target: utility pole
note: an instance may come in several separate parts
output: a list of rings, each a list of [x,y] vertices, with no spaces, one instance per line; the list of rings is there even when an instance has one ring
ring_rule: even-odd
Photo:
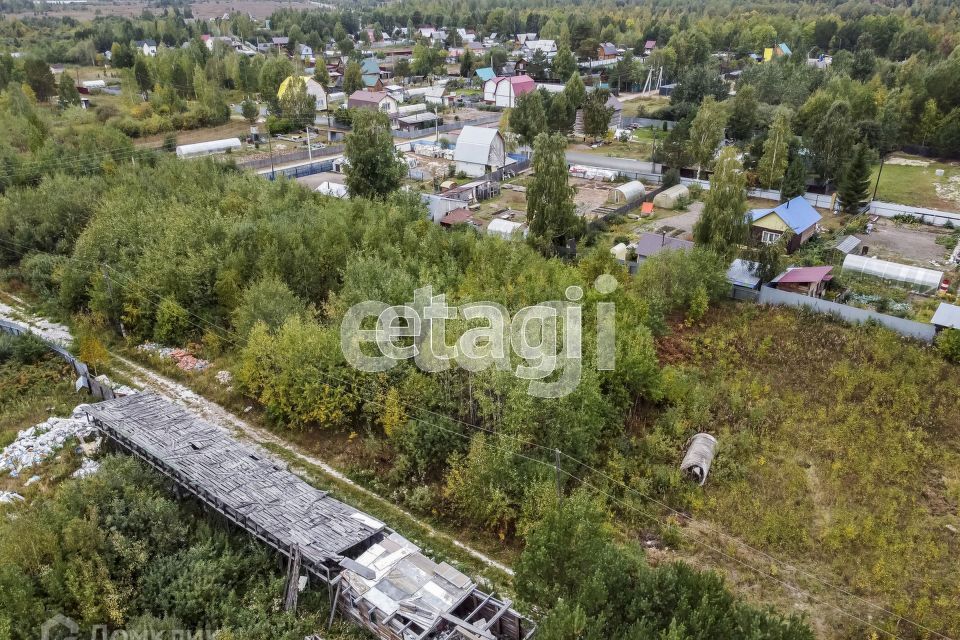
[[[561,465],[561,453],[558,447],[555,451],[555,464],[556,486],[557,495],[558,499],[562,498]]]
[[[875,200],[877,193],[886,155],[881,156],[881,161],[875,186],[872,196],[871,200]]]
[[[307,125],[306,129],[307,137],[307,141],[308,159],[312,164],[312,148],[310,134],[310,125]]]
[[[275,179],[275,175],[274,160],[272,150],[272,136],[268,127],[267,134],[268,144],[268,148],[270,156],[271,170],[271,179]]]

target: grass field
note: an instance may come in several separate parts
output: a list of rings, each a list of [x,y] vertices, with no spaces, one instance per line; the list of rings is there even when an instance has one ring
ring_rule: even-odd
[[[694,516],[747,542],[754,551],[723,544],[732,555],[746,557],[824,600],[870,617],[903,638],[929,637],[905,622],[899,624],[864,603],[864,599],[954,638],[960,631],[960,574],[955,559],[960,547],[958,504],[960,500],[960,415],[956,410],[955,390],[960,383],[960,368],[948,364],[930,349],[908,343],[891,333],[874,328],[849,328],[821,316],[742,305],[726,305],[709,317],[701,328],[681,327],[660,342],[659,350],[677,395],[665,412],[642,419],[639,429],[647,447],[676,430],[688,434],[702,429],[717,436],[721,446],[705,488],[693,492],[688,505]],[[851,634],[851,621],[798,592],[784,591],[778,604],[808,611],[820,637],[870,637]],[[713,558],[691,545],[692,560],[725,564],[729,575],[746,592],[761,590],[767,600],[779,590],[729,560]],[[809,578],[806,570],[857,596],[850,597]],[[786,561],[776,564],[762,553]]]
[[[960,164],[933,161],[919,157],[896,154],[887,160],[883,167],[877,192],[877,200],[922,207],[956,211],[960,211]],[[874,167],[871,179],[871,188],[876,185],[879,165]],[[944,174],[941,178],[935,175],[937,169],[942,169]]]

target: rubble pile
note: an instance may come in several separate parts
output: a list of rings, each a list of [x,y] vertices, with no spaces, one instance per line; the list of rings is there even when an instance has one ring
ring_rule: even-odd
[[[82,439],[94,434],[95,428],[79,405],[69,418],[52,417],[42,423],[19,432],[15,440],[0,452],[0,473],[8,470],[11,477],[18,477],[24,469],[28,469],[44,461],[64,446],[67,440],[74,437]]]
[[[156,355],[162,358],[169,358],[175,360],[178,368],[185,371],[202,371],[210,366],[210,362],[196,357],[186,350],[181,348],[166,347],[153,342],[147,342],[137,347],[138,350],[144,352]]]
[[[138,391],[126,385],[116,383],[103,374],[95,378],[100,384],[112,389],[116,397],[122,397],[132,395]]]

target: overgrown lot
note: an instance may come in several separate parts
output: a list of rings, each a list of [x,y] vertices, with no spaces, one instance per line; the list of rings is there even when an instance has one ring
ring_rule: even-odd
[[[799,563],[795,570],[748,551],[763,568],[797,581],[831,602],[844,606],[847,597],[801,575],[807,569],[898,614],[950,635],[960,630],[960,574],[954,560],[959,547],[957,507],[960,496],[960,473],[957,469],[960,422],[956,401],[960,372],[932,352],[877,328],[847,328],[816,315],[747,306],[729,306],[712,315],[702,328],[681,331],[659,341],[659,348],[671,389],[671,407],[637,424],[647,447],[695,429],[717,434],[721,446],[714,469],[703,491],[687,491],[679,504],[773,557]],[[896,633],[912,637],[919,633],[915,626],[902,621]],[[848,621],[838,618],[820,622],[830,628]],[[861,613],[879,612],[860,602]]]

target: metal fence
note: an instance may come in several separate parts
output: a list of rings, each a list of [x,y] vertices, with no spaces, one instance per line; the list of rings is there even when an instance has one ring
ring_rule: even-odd
[[[39,336],[28,328],[15,323],[0,319],[0,331],[13,335],[22,335],[28,333],[32,333],[36,336],[52,351],[59,357],[72,366],[75,372],[79,377],[76,383],[76,389],[86,388],[93,396],[106,400],[114,399],[115,395],[112,388],[102,384],[91,375],[87,365],[75,357],[64,347],[54,342],[46,340]]]
[[[905,336],[932,343],[935,336],[935,327],[931,324],[923,323],[846,305],[822,299],[781,290],[771,287],[765,286],[760,289],[758,303],[764,304],[807,308],[815,312],[834,316],[853,324],[877,323]]]
[[[621,122],[623,127],[625,128],[635,124],[644,127],[654,127],[662,130],[664,123],[666,124],[667,130],[671,130],[678,124],[674,121],[630,116],[623,116]]]
[[[250,169],[260,169],[291,162],[295,162],[308,159],[312,155],[305,149],[282,153],[271,157],[252,159],[236,162],[238,167]],[[341,154],[344,149],[344,145],[331,145],[319,150],[313,151],[312,157],[323,157]]]
[[[334,163],[332,159],[328,159],[316,162],[305,165],[301,165],[273,171],[262,174],[270,180],[275,180],[277,176],[282,176],[294,179],[319,173],[333,171],[334,167]]]

